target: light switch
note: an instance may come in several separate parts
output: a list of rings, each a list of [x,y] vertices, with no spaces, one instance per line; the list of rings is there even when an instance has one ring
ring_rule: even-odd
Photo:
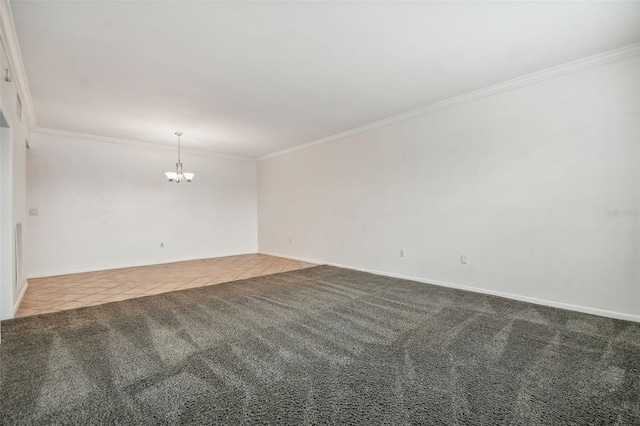
[[[39,215],[39,211],[38,208],[29,208],[29,215],[32,216],[37,216]]]

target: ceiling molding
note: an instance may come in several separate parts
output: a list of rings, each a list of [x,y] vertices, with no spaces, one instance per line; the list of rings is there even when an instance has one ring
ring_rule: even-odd
[[[0,0],[0,38],[6,52],[14,83],[21,100],[25,117],[29,130],[35,129],[36,125],[35,113],[26,73],[21,53],[9,0]]]
[[[124,145],[147,149],[152,149],[172,152],[176,150],[176,145],[169,145],[115,138],[79,133],[39,127],[33,130],[32,134],[43,134],[70,138],[90,140],[93,141]],[[231,160],[250,162],[256,162],[256,159],[246,157],[227,155],[208,150],[194,149],[181,147],[181,152],[194,155],[199,155]]]
[[[640,42],[631,45],[605,52],[522,76],[458,96],[385,119],[290,148],[272,153],[258,158],[258,162],[295,152],[312,148],[319,145],[369,132],[449,108],[522,87],[565,75],[585,70],[590,68],[640,55]]]

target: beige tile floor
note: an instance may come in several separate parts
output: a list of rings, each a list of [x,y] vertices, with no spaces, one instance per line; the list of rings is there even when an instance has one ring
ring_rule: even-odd
[[[33,279],[28,280],[29,286],[15,317],[21,317],[89,306],[178,290],[198,287],[310,267],[316,265],[294,260],[258,254],[251,254],[226,257],[120,269]]]

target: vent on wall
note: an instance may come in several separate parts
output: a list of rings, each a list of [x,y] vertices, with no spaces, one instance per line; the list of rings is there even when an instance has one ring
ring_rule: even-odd
[[[17,295],[22,288],[23,272],[22,274],[23,256],[23,248],[22,227],[22,223],[17,223],[15,231],[15,251],[16,255],[15,259],[16,265],[15,269],[14,290],[14,294]]]

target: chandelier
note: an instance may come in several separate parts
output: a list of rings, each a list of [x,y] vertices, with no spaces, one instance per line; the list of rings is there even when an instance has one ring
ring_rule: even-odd
[[[169,182],[174,182],[179,183],[183,180],[185,180],[190,183],[195,175],[192,173],[187,173],[182,171],[182,164],[180,160],[180,137],[184,134],[180,132],[175,132],[175,134],[178,138],[178,161],[176,164],[176,172],[164,172]]]

